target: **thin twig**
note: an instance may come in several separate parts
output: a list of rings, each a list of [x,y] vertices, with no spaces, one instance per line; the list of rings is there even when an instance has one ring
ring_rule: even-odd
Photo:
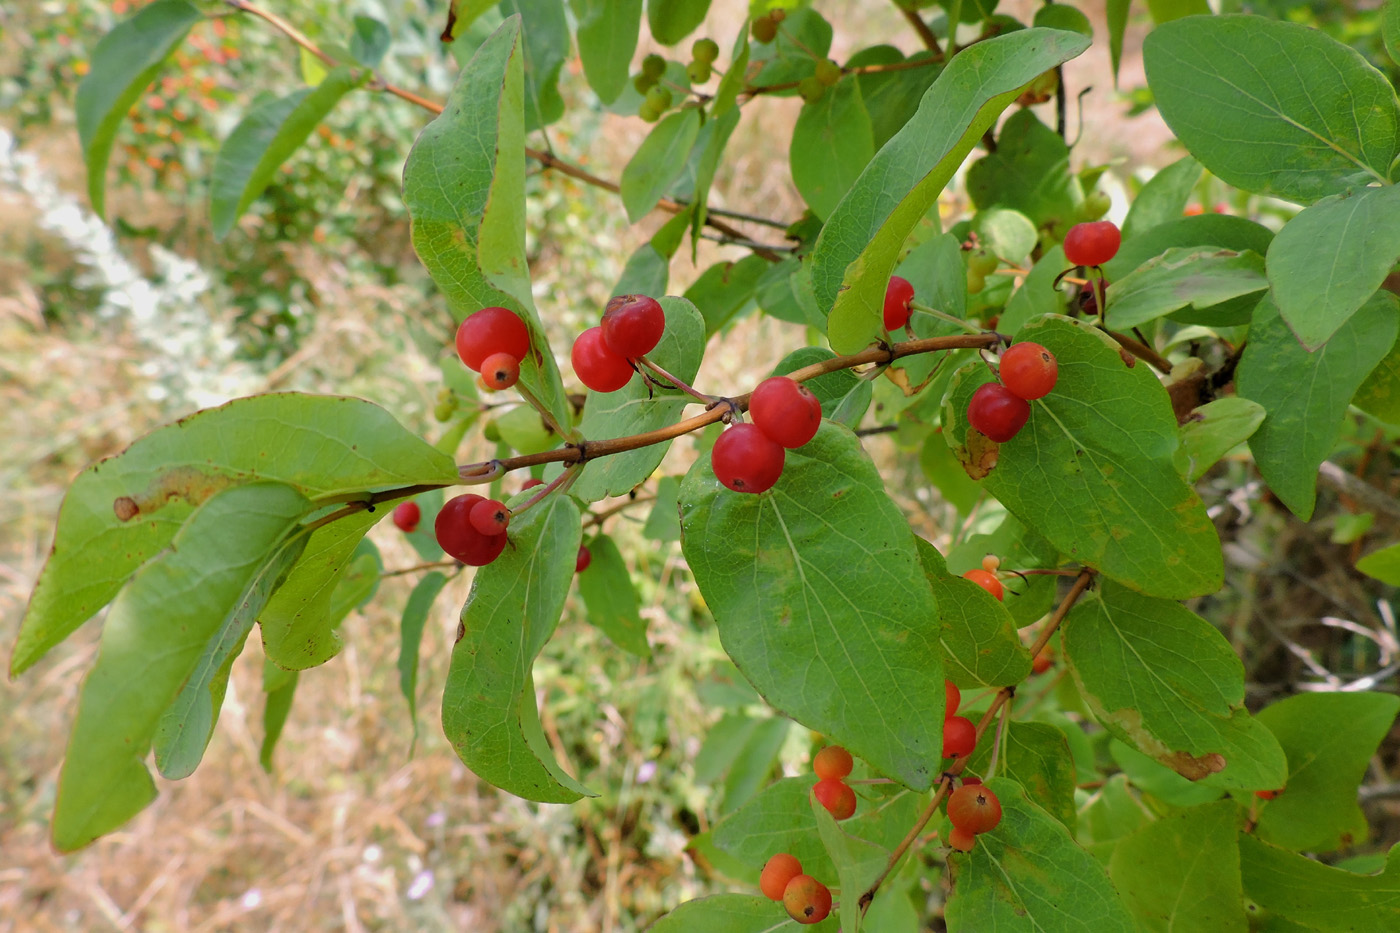
[[[897,7],[919,36],[925,47],[937,55],[938,61],[942,59],[943,53],[939,45],[938,38],[916,9],[897,3]]]
[[[439,568],[462,567],[461,562],[454,560],[424,563],[396,570],[383,572],[379,575],[381,579],[414,573],[421,571]]]

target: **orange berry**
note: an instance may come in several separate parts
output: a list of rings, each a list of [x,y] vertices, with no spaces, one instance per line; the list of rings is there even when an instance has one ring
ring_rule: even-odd
[[[802,874],[802,869],[799,859],[787,853],[778,853],[771,857],[762,870],[759,883],[762,893],[771,900],[783,902],[784,891],[791,880]]]
[[[790,917],[797,922],[804,925],[818,923],[829,915],[832,903],[831,893],[826,886],[807,875],[798,875],[789,882],[784,892],[783,903]]]
[[[853,768],[853,759],[851,755],[844,747],[837,745],[831,745],[819,750],[813,760],[813,769],[819,779],[826,780],[830,779],[839,780],[848,776]]]

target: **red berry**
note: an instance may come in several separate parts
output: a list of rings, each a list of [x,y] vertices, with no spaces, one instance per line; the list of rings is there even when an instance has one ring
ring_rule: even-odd
[[[1063,246],[1067,260],[1072,264],[1078,266],[1096,266],[1107,262],[1115,256],[1121,243],[1121,234],[1117,226],[1110,221],[1097,221],[1077,224],[1068,231]]]
[[[975,429],[997,443],[1004,443],[1014,437],[1026,423],[1030,415],[1030,407],[1027,401],[1016,396],[1000,383],[992,382],[983,384],[974,393],[968,405],[967,416],[969,424]]]
[[[1000,581],[992,574],[982,569],[973,569],[965,572],[963,577],[977,584],[998,600],[1004,600],[1004,588]]]
[[[585,546],[581,545],[576,558],[576,573],[580,573],[586,570],[591,564],[591,551]]]
[[[907,325],[912,313],[910,306],[915,294],[912,284],[902,277],[892,276],[888,285],[883,307],[883,321],[886,329],[890,331],[896,330]]]
[[[962,778],[963,783],[967,785],[981,785],[983,782],[981,778],[975,775],[967,774],[965,771]]]
[[[1002,817],[1002,809],[998,799],[992,790],[984,785],[965,784],[950,795],[947,805],[947,816],[955,827],[962,828],[976,834],[990,831],[998,825]]]
[[[945,680],[945,721],[955,715],[960,704],[961,697],[959,688],[949,680]]]
[[[481,363],[481,380],[488,389],[495,390],[503,390],[509,388],[518,382],[520,371],[520,360],[508,353],[493,353]]]
[[[1280,788],[1275,790],[1263,790],[1255,792],[1255,796],[1258,798],[1266,801],[1274,799],[1284,792],[1285,788]]]
[[[544,481],[537,478],[529,478],[521,485],[521,491],[532,488],[536,486],[544,485]]]
[[[813,787],[813,794],[821,805],[837,820],[846,820],[854,814],[857,804],[855,791],[839,778],[819,780]]]
[[[459,355],[466,366],[473,371],[481,372],[483,360],[496,353],[508,353],[517,360],[523,359],[529,352],[530,344],[528,328],[514,312],[502,307],[488,307],[474,313],[464,320],[457,330],[456,345]]]
[[[608,347],[615,353],[625,358],[635,359],[648,353],[658,344],[664,332],[665,318],[663,309],[655,299],[642,295],[626,295],[612,298],[608,303],[601,324],[603,337]]]
[[[421,519],[421,511],[419,505],[412,501],[406,501],[396,506],[392,513],[392,521],[399,529],[406,533],[410,533],[416,530]]]
[[[438,514],[435,523],[435,533],[439,544],[447,554],[471,566],[484,566],[497,558],[505,547],[507,538],[505,534],[485,535],[478,531],[470,520],[470,512],[476,504],[485,501],[483,497],[475,494],[465,494],[449,500]]]
[[[976,728],[970,720],[961,716],[954,716],[945,720],[943,731],[943,744],[942,757],[949,758],[969,755],[976,747]]]
[[[511,514],[507,507],[499,501],[485,499],[473,505],[469,515],[469,519],[475,529],[483,535],[498,535],[506,532]]]
[[[814,756],[813,769],[818,778],[824,780],[839,780],[845,778],[853,771],[853,759],[851,755],[843,746],[833,745],[822,749]]]
[[[970,831],[954,826],[950,832],[947,840],[950,847],[964,853],[970,852],[975,844],[975,834]]]
[[[1033,673],[1037,674],[1041,674],[1049,670],[1053,665],[1053,660],[1048,649],[1044,649],[1033,658],[1032,669]]]
[[[762,870],[759,883],[762,893],[771,900],[781,902],[786,888],[791,880],[802,874],[801,862],[795,857],[786,853],[778,853],[771,857]]]
[[[785,458],[785,449],[770,439],[752,423],[739,423],[727,428],[715,442],[712,452],[712,466],[715,474],[722,484],[735,492],[758,493],[768,490],[775,484],[781,475]]]
[[[761,382],[750,396],[749,409],[751,420],[769,439],[785,448],[797,448],[811,440],[820,425],[822,414],[821,403],[809,389],[785,376],[775,376]]]
[[[1078,299],[1081,313],[1088,317],[1097,317],[1099,312],[1098,295],[1093,281],[1086,281],[1080,288]],[[1105,294],[1110,284],[1111,284],[1105,275],[1102,279],[1101,289]]]
[[[804,874],[792,878],[784,890],[783,903],[790,917],[797,922],[805,925],[818,923],[829,915],[832,903],[831,893],[825,885]]]
[[[1000,356],[999,374],[1003,385],[1014,395],[1028,401],[1044,397],[1054,388],[1058,377],[1058,365],[1056,357],[1049,350],[1038,344],[1027,342],[1013,345]]]
[[[599,392],[613,392],[625,386],[633,374],[632,366],[627,360],[609,348],[604,339],[602,327],[593,327],[583,332],[574,343],[571,354],[572,365],[577,376],[589,389]]]

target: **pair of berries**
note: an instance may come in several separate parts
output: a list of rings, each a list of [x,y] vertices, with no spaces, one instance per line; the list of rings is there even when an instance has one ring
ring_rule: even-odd
[[[692,59],[687,68],[687,77],[692,84],[704,84],[711,79],[714,64],[719,54],[719,46],[713,39],[703,38],[695,41],[692,46]]]
[[[583,332],[576,340],[571,351],[571,360],[576,375],[589,389],[599,392],[613,392],[625,386],[635,371],[632,361],[653,350],[659,342],[665,330],[665,313],[657,300],[644,295],[623,295],[609,299],[600,324]]]
[[[527,326],[514,312],[502,307],[487,307],[468,316],[458,328],[455,339],[457,353],[468,368],[480,374],[482,386],[491,390],[508,389],[518,381],[521,362],[530,351],[530,338]]]
[[[813,759],[813,769],[819,780],[813,787],[813,796],[838,821],[848,819],[854,814],[857,804],[855,792],[845,781],[853,769],[853,757],[843,746],[833,745],[821,749]]]
[[[961,700],[960,689],[950,681],[945,681],[945,718],[943,726],[943,741],[942,758],[966,757],[975,749],[977,740],[976,727],[968,718],[956,715]]]
[[[997,796],[978,779],[973,778],[966,781],[950,795],[947,804],[947,815],[953,826],[948,839],[949,845],[962,852],[969,852],[973,847],[976,835],[993,830],[1002,819],[1002,809]]]
[[[997,443],[1004,443],[1014,437],[1028,421],[1030,414],[1029,401],[1044,397],[1055,387],[1058,377],[1058,364],[1054,354],[1040,344],[1028,342],[1013,345],[1002,354],[998,368],[1001,381],[983,384],[974,392],[967,409],[968,422],[975,429]]]
[[[760,383],[750,396],[749,411],[751,422],[732,425],[719,436],[712,450],[712,466],[716,476],[724,486],[736,492],[760,493],[772,487],[781,475],[785,460],[785,450],[800,447],[812,439],[821,424],[822,412],[819,399],[803,385],[785,376],[774,376]]]
[[[832,907],[832,895],[825,885],[803,872],[800,862],[796,857],[786,853],[778,853],[771,857],[760,874],[760,890],[769,899],[783,903],[790,917],[799,924],[818,924],[829,915]]]
[[[1000,560],[996,556],[988,554],[984,557],[981,568],[968,570],[962,574],[964,578],[976,583],[999,601],[1004,600],[1004,586],[995,574],[1000,565]]]
[[[763,44],[771,43],[777,36],[779,24],[786,18],[786,11],[781,8],[770,10],[765,16],[754,19],[751,26],[751,34],[756,41]]]
[[[438,543],[447,554],[467,565],[484,566],[495,560],[504,549],[507,539],[506,531],[512,513],[503,503],[474,494],[464,494],[448,501],[439,512],[435,521],[435,532]]]

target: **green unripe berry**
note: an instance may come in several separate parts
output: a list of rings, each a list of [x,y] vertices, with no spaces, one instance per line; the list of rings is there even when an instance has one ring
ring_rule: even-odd
[[[969,294],[976,294],[982,291],[985,287],[986,283],[984,275],[969,269],[967,273],[967,289]]]
[[[1096,220],[1104,216],[1112,206],[1112,200],[1107,194],[1098,190],[1096,190],[1085,199],[1082,211],[1085,220]]]
[[[829,87],[838,83],[842,76],[842,69],[834,62],[828,59],[817,62],[815,76],[823,85]]]
[[[661,55],[653,53],[646,56],[643,61],[641,67],[642,73],[646,75],[654,80],[658,80],[666,72],[666,61]]]
[[[719,46],[713,39],[703,38],[695,41],[692,47],[692,56],[695,61],[709,63],[716,61],[719,53]]]
[[[771,43],[777,36],[777,22],[769,16],[754,20],[751,27],[751,34],[756,41],[763,44]]]
[[[711,63],[697,59],[689,64],[687,68],[687,76],[692,85],[700,85],[704,84],[710,80],[712,73]]]
[[[656,85],[648,91],[644,103],[659,115],[669,109],[672,103],[672,95],[670,90]]]
[[[457,409],[457,405],[454,400],[450,399],[443,401],[439,401],[434,408],[434,418],[439,422],[445,422],[451,419]]]
[[[656,85],[658,79],[647,76],[645,73],[638,73],[633,80],[633,84],[638,93],[645,95],[650,89]]]
[[[486,422],[483,428],[483,436],[485,440],[491,443],[499,443],[501,440],[501,434],[498,426],[494,420]]]
[[[654,123],[658,121],[661,115],[660,111],[650,105],[649,101],[644,101],[640,106],[638,112],[638,116],[646,122],[650,123]]]
[[[798,83],[798,93],[807,104],[815,103],[823,97],[826,91],[826,86],[816,76],[812,75],[804,78]]]
[[[997,257],[981,249],[970,252],[967,263],[969,271],[984,277],[995,271],[999,265]]]

